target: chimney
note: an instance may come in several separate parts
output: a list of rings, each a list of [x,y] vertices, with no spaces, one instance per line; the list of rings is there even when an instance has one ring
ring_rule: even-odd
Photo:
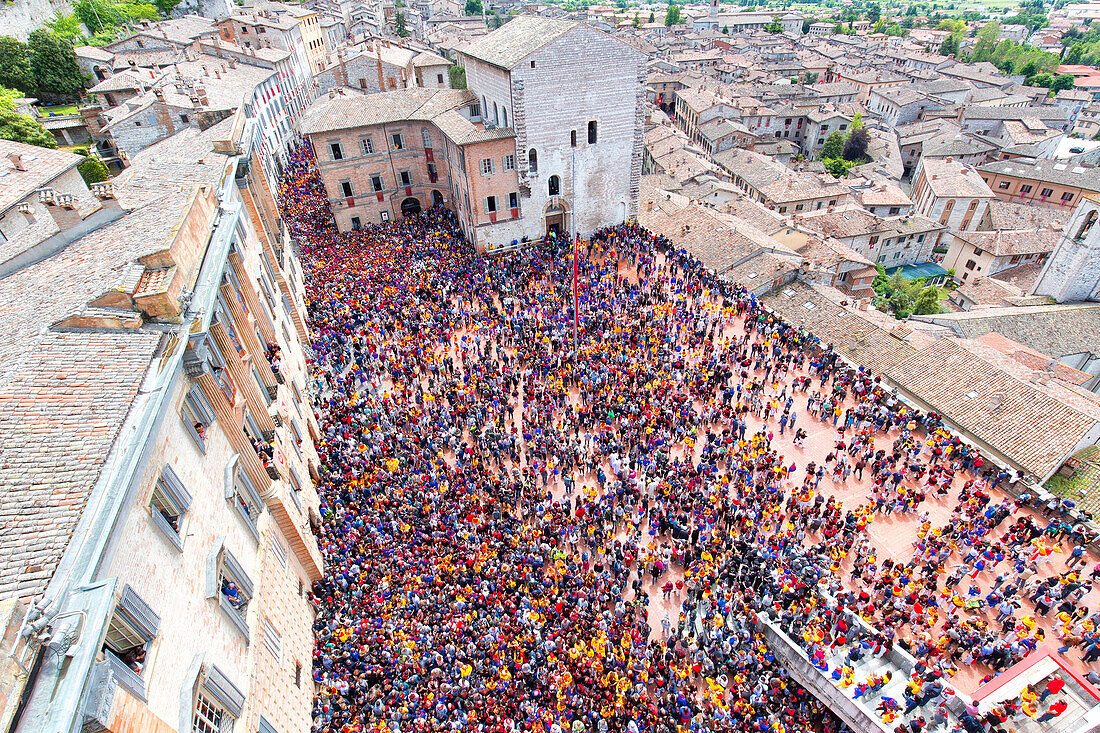
[[[136,66],[136,62],[133,58],[129,58],[131,59],[128,59],[128,64],[131,70],[136,70],[137,64]]]
[[[202,106],[207,106],[209,103],[205,87],[196,87],[196,94],[198,98],[199,104]]]
[[[220,70],[217,69],[216,68],[214,73],[216,79],[220,79],[221,78],[221,74]]]
[[[230,57],[228,63],[228,68],[231,69],[235,69],[236,67],[236,62],[234,57]]]
[[[157,88],[153,90],[155,96],[158,101],[163,102],[166,100],[164,94],[163,89]]]
[[[81,222],[82,218],[76,199],[72,194],[58,193],[51,188],[38,189],[40,203],[44,204],[61,232],[68,231]]]
[[[27,202],[23,202],[18,205],[17,210],[25,216],[29,224],[35,223],[36,219],[34,212],[34,208],[32,204]]]
[[[9,153],[7,156],[15,171],[26,171],[27,169],[20,154],[14,153]]]

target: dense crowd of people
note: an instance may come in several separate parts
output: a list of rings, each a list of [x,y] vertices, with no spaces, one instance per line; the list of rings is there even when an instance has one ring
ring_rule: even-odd
[[[1064,646],[1100,656],[1094,614],[1080,604],[1098,571],[1085,575],[1079,553],[1061,575],[1048,572],[1062,539],[1082,542],[1081,528],[1042,523],[996,492],[996,485],[1013,479],[941,427],[938,415],[920,415],[895,400],[867,370],[847,367],[829,345],[771,315],[745,290],[718,279],[683,250],[631,223],[608,228],[579,243],[579,339],[573,339],[572,242],[552,240],[491,257],[476,255],[444,208],[357,231],[338,233],[308,145],[293,155],[279,198],[305,267],[323,460],[319,541],[328,572],[316,586],[315,731],[655,731],[838,732],[845,726],[791,678],[764,640],[758,621],[772,620],[845,690],[907,733],[946,726],[950,679],[960,665],[983,664],[994,674],[1023,657],[1053,624]],[[918,660],[902,700],[878,695],[888,680],[856,677],[859,659],[883,653],[898,642]],[[916,515],[921,525],[910,561],[880,558],[867,530],[872,521],[896,512]],[[819,464],[780,454],[777,433],[803,445],[809,431],[835,433],[834,448]],[[846,507],[827,490],[854,475],[872,484],[862,504]],[[925,507],[954,501],[951,522],[934,526]]]

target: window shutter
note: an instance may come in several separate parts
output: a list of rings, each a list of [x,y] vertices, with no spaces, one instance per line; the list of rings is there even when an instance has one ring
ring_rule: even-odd
[[[270,723],[261,715],[258,724],[257,733],[278,733],[275,727]]]
[[[272,535],[270,543],[270,548],[280,565],[285,568],[287,565],[287,548],[282,543],[277,536]]]
[[[233,684],[225,674],[215,665],[211,665],[207,670],[204,686],[216,700],[220,704],[235,718],[239,718],[242,711],[245,696],[237,686]]]
[[[160,618],[143,599],[127,584],[124,588],[116,608],[125,618],[128,623],[141,633],[146,641],[152,640],[158,634]]]
[[[161,476],[161,483],[169,494],[171,499],[178,505],[182,512],[186,512],[191,505],[192,499],[189,493],[185,488],[172,468],[170,464],[165,464]]]
[[[265,646],[277,660],[281,658],[281,636],[270,622],[269,620],[265,618],[262,625],[263,635],[263,641]]]
[[[199,419],[208,425],[214,422],[215,418],[215,414],[212,407],[199,387],[196,385],[191,387],[188,393],[189,398],[197,411]]]
[[[217,594],[219,590],[218,585],[218,560],[221,553],[225,537],[223,536],[217,538],[208,555],[206,562],[206,575],[207,579],[206,598],[214,598]]]

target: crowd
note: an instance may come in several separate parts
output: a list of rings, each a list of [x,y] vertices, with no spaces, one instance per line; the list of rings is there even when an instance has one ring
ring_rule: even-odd
[[[830,346],[769,314],[753,296],[705,271],[690,255],[631,223],[605,229],[579,244],[579,339],[573,340],[572,242],[557,240],[490,257],[475,255],[444,208],[342,235],[336,230],[309,147],[301,147],[288,168],[279,199],[305,266],[323,461],[319,541],[328,572],[315,587],[315,731],[656,731],[837,732],[845,727],[790,677],[764,641],[757,620],[772,619],[800,645],[808,658],[890,722],[903,711],[923,716],[906,733],[947,724],[943,708],[958,665],[984,664],[992,673],[1011,665],[1043,638],[1036,615],[1053,614],[1064,646],[1098,651],[1094,614],[1077,603],[1095,578],[1076,564],[1058,576],[1038,571],[1057,556],[1059,535],[995,494],[995,485],[1011,479],[941,427],[938,415],[920,415],[895,400],[869,371],[847,368]],[[903,700],[877,696],[886,679],[854,679],[851,665],[898,642],[918,659]],[[878,558],[867,530],[872,521],[895,512],[918,515],[921,528],[909,562]],[[819,465],[780,454],[776,433],[805,442],[807,430],[835,432],[834,448]],[[846,507],[827,490],[855,475],[873,486],[860,505]],[[934,526],[925,507],[955,501],[951,522]]]

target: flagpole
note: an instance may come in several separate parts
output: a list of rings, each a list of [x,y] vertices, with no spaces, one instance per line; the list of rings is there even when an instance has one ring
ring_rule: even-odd
[[[571,158],[571,194],[573,209],[572,221],[573,225],[573,241],[574,247],[573,272],[574,318],[573,329],[574,353],[578,351],[579,298],[578,287],[578,260],[579,238],[577,218],[577,206],[576,191],[575,158],[576,154],[574,149]]]

